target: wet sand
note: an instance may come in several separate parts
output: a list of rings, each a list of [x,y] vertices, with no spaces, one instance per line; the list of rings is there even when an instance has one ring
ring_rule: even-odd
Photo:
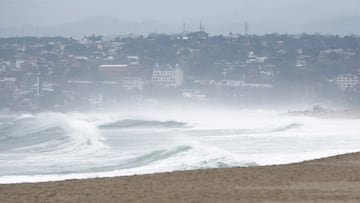
[[[278,166],[243,168],[202,170],[124,177],[66,181],[30,184],[0,185],[0,203],[26,202],[28,203],[37,202],[163,202],[262,202],[266,203],[285,202],[303,203],[308,202],[326,203],[345,202],[360,202],[360,153],[356,153],[300,163]]]

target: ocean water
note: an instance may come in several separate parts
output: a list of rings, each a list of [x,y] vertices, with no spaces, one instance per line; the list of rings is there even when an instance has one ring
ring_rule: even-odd
[[[340,118],[325,119],[285,115],[280,112],[259,110],[218,110],[214,111],[186,110],[148,110],[88,113],[63,113],[47,112],[35,114],[7,113],[2,113],[0,117],[0,183],[11,183],[36,182],[99,177],[108,177],[185,170],[213,168],[238,167],[292,163],[346,153],[360,151],[360,120]]]

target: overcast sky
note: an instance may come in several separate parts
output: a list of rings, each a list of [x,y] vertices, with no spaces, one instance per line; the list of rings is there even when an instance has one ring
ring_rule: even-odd
[[[109,29],[113,27],[123,27],[122,32],[176,32],[181,30],[184,22],[191,31],[197,29],[201,21],[210,33],[226,33],[230,31],[241,32],[245,21],[249,22],[252,33],[283,32],[316,32],[348,34],[355,33],[360,35],[360,0],[0,0],[0,36],[21,35],[21,33],[30,35],[34,34],[35,29],[23,28],[15,30],[9,27],[24,27],[28,25],[37,26],[53,26],[52,30],[59,30],[65,32],[79,33],[80,36],[86,33],[94,33],[100,30],[107,34],[119,33],[119,30]],[[107,26],[98,26],[108,23],[113,19],[118,23],[113,23]],[[126,27],[123,22],[120,26],[119,21],[128,23]],[[53,31],[53,34],[63,34],[60,32]],[[96,27],[93,22],[98,22]]]
[[[0,0],[0,26],[6,26],[31,24],[42,25],[54,25],[82,20],[90,17],[101,16],[113,16],[125,21],[156,21],[168,23],[176,23],[198,21],[204,21],[205,23],[218,22],[255,21],[263,20],[288,22],[292,21],[303,22],[321,20],[327,18],[335,18],[341,16],[357,16],[360,12],[360,0],[150,0],[43,0]]]

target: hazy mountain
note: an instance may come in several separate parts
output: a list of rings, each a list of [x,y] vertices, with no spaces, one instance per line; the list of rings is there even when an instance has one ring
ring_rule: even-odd
[[[146,35],[153,32],[160,33],[180,33],[183,29],[183,23],[164,23],[156,21],[145,21],[141,22],[131,21],[124,21],[115,17],[104,16],[102,17],[95,17],[71,23],[60,24],[53,26],[40,26],[32,25],[5,27],[0,27],[0,37],[17,36],[65,36],[77,38],[81,38],[86,35],[96,34],[109,35],[130,34],[130,33]],[[248,22],[248,27],[249,33],[254,34],[275,33],[273,32],[284,33],[320,33],[346,35],[351,34],[360,34],[360,16],[350,16],[305,23],[296,22],[292,23],[278,21],[262,20]],[[205,30],[211,34],[226,34],[230,32],[237,33],[244,33],[244,23],[247,19],[238,18],[234,18],[226,23],[208,20],[202,22]],[[185,29],[190,32],[193,31],[198,31],[200,22],[196,23],[190,23],[186,24]]]
[[[331,33],[333,33],[341,35],[349,35],[354,34],[359,35],[360,33],[360,16],[347,16],[349,17],[344,17],[327,20],[309,23],[302,26],[301,29],[306,31],[307,32]]]
[[[339,34],[358,33],[359,0],[318,0],[314,1],[306,0],[212,0],[198,0],[194,1],[186,0],[155,0],[151,1],[141,0],[90,0],[61,0],[0,0],[0,36],[49,35],[60,35],[78,37],[94,33],[107,35],[111,34],[132,33],[138,33],[145,34],[153,32],[180,33],[185,23],[187,31],[198,31],[200,22],[205,25],[206,31],[215,34],[233,32],[244,32],[244,21],[249,22],[249,33],[267,33],[271,32],[288,33],[317,32]],[[93,17],[95,16],[113,16],[111,17]]]
[[[22,26],[4,27],[0,28],[0,37],[13,36],[65,36],[77,38],[81,38],[86,35],[96,34],[105,35],[109,35],[128,34],[132,33],[139,34],[146,34],[154,32],[170,32],[175,31],[170,26],[164,23],[157,22],[153,21],[135,22],[127,21],[122,21],[115,17],[104,16],[98,17],[88,18],[80,21],[52,26],[40,26],[30,25]]]

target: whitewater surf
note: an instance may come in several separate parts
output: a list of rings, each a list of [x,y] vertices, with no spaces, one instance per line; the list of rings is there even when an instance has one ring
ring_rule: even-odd
[[[262,165],[284,164],[358,151],[360,147],[359,120],[339,118],[335,119],[325,119],[300,116],[286,116],[274,111],[254,110],[220,111],[161,111],[117,112],[89,113],[61,113],[47,112],[35,114],[23,114],[9,113],[0,117],[0,183],[11,183],[36,182],[99,177],[107,177],[184,170],[231,167],[242,167]]]

